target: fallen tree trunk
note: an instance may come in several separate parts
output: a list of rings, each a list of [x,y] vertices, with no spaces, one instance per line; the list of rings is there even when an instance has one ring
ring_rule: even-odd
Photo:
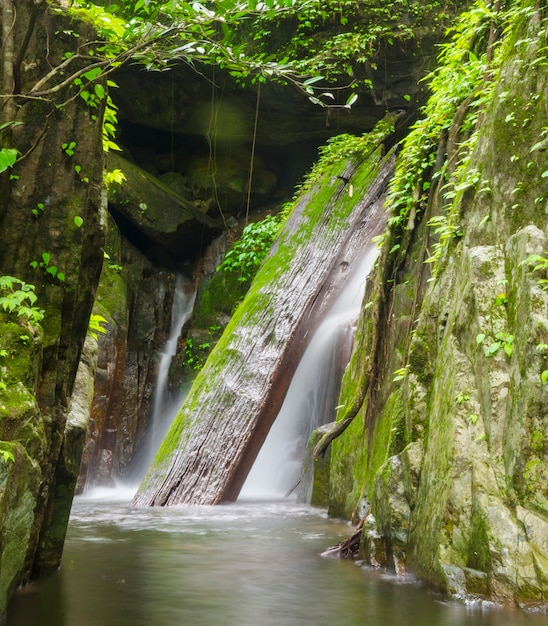
[[[363,161],[338,164],[317,181],[312,190],[302,196],[247,294],[195,382],[134,499],[134,505],[211,504],[235,500],[282,404],[296,367],[322,315],[344,284],[359,251],[384,228],[385,214],[383,207],[384,191],[393,169],[393,156],[382,158],[380,146]]]

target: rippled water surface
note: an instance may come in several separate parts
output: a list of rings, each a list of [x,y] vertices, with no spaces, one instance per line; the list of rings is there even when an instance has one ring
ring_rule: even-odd
[[[328,519],[324,511],[292,503],[241,503],[217,507],[130,509],[117,491],[115,497],[78,498],[75,503],[61,571],[50,578],[19,593],[10,609],[7,626],[142,626],[202,625],[245,626],[258,625],[405,626],[547,626],[548,617],[507,611],[471,609],[459,604],[445,602],[415,583],[400,584],[390,577],[337,559],[320,557],[321,552],[350,534],[351,529],[343,523]]]

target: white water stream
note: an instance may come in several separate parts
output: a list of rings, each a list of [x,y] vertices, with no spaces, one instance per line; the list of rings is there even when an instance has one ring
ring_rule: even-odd
[[[342,372],[349,359],[355,332],[355,328],[363,297],[366,279],[378,255],[377,247],[371,243],[360,261],[356,265],[344,288],[316,331],[298,366],[281,409],[263,445],[240,493],[239,501],[252,500],[281,500],[299,480],[303,454],[309,437],[313,430],[334,419]]]
[[[160,357],[156,385],[153,398],[153,405],[150,420],[149,433],[147,439],[147,448],[139,465],[139,475],[144,475],[156,453],[182,402],[184,394],[184,390],[169,391],[169,371],[172,360],[176,353],[178,340],[184,325],[191,316],[195,300],[196,292],[194,283],[180,274],[176,281],[171,316],[171,326],[170,333]]]

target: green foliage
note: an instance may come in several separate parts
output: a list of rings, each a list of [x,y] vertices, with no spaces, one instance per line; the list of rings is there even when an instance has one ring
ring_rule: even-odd
[[[397,164],[396,172],[390,186],[387,203],[391,213],[389,224],[394,234],[392,245],[426,208],[434,183],[437,200],[441,204],[439,212],[430,222],[436,236],[429,262],[433,264],[433,274],[437,273],[444,251],[452,241],[461,236],[459,208],[463,194],[478,183],[479,175],[472,167],[470,159],[477,141],[477,124],[480,113],[491,97],[498,65],[497,57],[490,59],[493,50],[488,50],[488,33],[493,24],[498,24],[502,18],[479,0],[471,10],[463,13],[454,27],[450,30],[451,40],[442,46],[437,69],[427,77],[432,95],[422,110],[423,117],[416,122],[405,139]],[[436,163],[438,148],[442,135],[449,132],[458,110],[462,107],[462,124],[458,130],[461,136],[457,154],[446,154],[443,164]]]
[[[113,184],[121,185],[127,179],[124,173],[119,169],[114,169],[114,170],[106,172],[103,177],[103,181],[107,189]]]
[[[10,462],[15,462],[15,458],[13,453],[10,450],[4,449],[0,446],[0,456],[3,460],[3,461],[7,463]]]
[[[65,282],[65,277],[64,273],[59,271],[57,266],[50,264],[51,256],[49,252],[43,252],[39,261],[31,261],[29,265],[34,269],[38,268],[38,267],[42,268],[45,274],[51,276],[49,277],[55,278],[61,282]]]
[[[243,282],[251,281],[271,246],[280,229],[283,217],[279,214],[274,216],[269,216],[258,222],[252,223],[245,227],[240,238],[227,253],[217,269],[240,274],[239,280]]]
[[[376,124],[372,131],[358,136],[347,134],[341,134],[328,139],[326,144],[318,148],[319,157],[301,185],[292,203],[284,209],[286,214],[290,214],[293,206],[299,194],[312,188],[330,165],[344,161],[351,157],[362,159],[370,155],[388,136],[394,132],[394,114],[388,114]]]
[[[43,203],[38,203],[35,208],[32,209],[32,213],[36,218],[40,216],[43,212],[45,209],[45,204]]]
[[[77,145],[75,141],[71,141],[69,142],[63,143],[61,147],[67,156],[71,157],[73,156],[75,152],[74,150],[76,146]]]
[[[18,150],[11,148],[4,147],[0,147],[0,173],[1,173],[12,167],[15,163],[19,154]],[[13,127],[21,124],[21,122],[12,121],[8,121],[0,125],[0,135]]]
[[[188,367],[195,371],[199,371],[203,368],[208,353],[209,353],[211,346],[210,342],[203,342],[197,345],[195,345],[192,338],[186,338],[184,349],[184,354],[182,362],[183,366]]]
[[[414,38],[415,29],[425,25],[431,28],[447,19],[445,8],[452,4],[432,1],[397,0],[386,4],[373,0],[309,0],[305,2],[286,3],[282,10],[273,10],[260,12],[250,26],[246,24],[246,31],[253,40],[252,48],[256,54],[270,55],[275,53],[286,62],[290,59],[297,72],[325,81],[336,80],[340,83],[344,81],[349,86],[372,86],[366,69],[376,70],[376,56],[382,46],[391,46]],[[332,105],[340,101],[339,95],[328,96]],[[312,101],[327,97],[325,93],[310,96]]]
[[[105,96],[105,87],[99,82],[94,82],[102,76],[102,71],[100,67],[95,67],[82,74],[74,79],[73,85],[79,89],[79,95],[90,108],[98,108],[100,102]]]
[[[92,314],[89,321],[88,326],[88,331],[95,340],[99,339],[98,338],[98,333],[105,334],[107,333],[106,327],[105,329],[103,325],[109,322],[102,316],[98,314]]]
[[[12,148],[0,148],[0,173],[4,172],[4,171],[13,166],[16,160],[18,155],[18,151]]]
[[[107,95],[103,117],[102,132],[103,149],[106,153],[111,150],[120,151],[122,150],[115,141],[116,135],[116,129],[118,121],[117,116],[117,108],[109,95]],[[113,81],[107,81],[107,86],[112,87],[118,86]],[[120,172],[120,170],[113,170],[116,172]],[[122,174],[124,181],[126,177]],[[115,182],[123,182],[121,181],[115,180]],[[105,184],[109,185],[105,180]]]
[[[502,331],[496,333],[489,344],[484,347],[485,356],[490,357],[495,356],[501,348],[509,358],[513,355],[515,335]],[[476,343],[478,346],[484,344],[486,337],[485,333],[481,333],[476,336]]]
[[[44,310],[34,306],[37,299],[35,292],[35,286],[27,283],[17,278],[10,276],[0,276],[0,305],[5,312],[13,313],[25,320],[33,326],[38,326],[44,318]]]
[[[520,265],[526,265],[530,267],[533,272],[541,272],[545,277],[548,270],[548,257],[543,257],[537,254],[532,254],[526,260],[521,261]],[[548,290],[548,279],[544,277],[537,280],[537,284],[544,290]]]

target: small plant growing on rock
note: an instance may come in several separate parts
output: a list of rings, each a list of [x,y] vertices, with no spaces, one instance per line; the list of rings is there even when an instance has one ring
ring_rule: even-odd
[[[88,331],[95,340],[99,339],[98,338],[98,333],[105,334],[107,333],[107,331],[102,324],[108,323],[108,321],[102,316],[98,314],[92,314],[89,321],[88,326]]]
[[[37,327],[44,318],[44,310],[34,306],[37,299],[34,285],[26,283],[17,278],[10,276],[0,276],[0,306],[5,312],[17,314],[16,316],[22,318],[32,325]]]
[[[543,257],[537,254],[533,254],[526,259],[521,262],[520,265],[527,265],[531,267],[533,272],[539,271],[546,273],[548,270],[548,257]],[[548,278],[544,278],[537,279],[537,283],[543,290],[548,290]]]
[[[30,262],[30,266],[35,269],[38,267],[42,268],[45,274],[57,279],[61,282],[65,282],[65,277],[64,273],[59,271],[57,265],[50,264],[51,256],[49,252],[43,252],[39,261],[33,260],[35,261]]]
[[[3,460],[3,461],[7,463],[10,462],[15,462],[15,458],[12,452],[6,449],[4,449],[0,447],[0,456]]]
[[[232,249],[228,251],[218,269],[230,272],[236,272],[240,273],[239,281],[246,282],[251,280],[254,276],[267,253],[280,229],[282,217],[277,215],[268,217],[258,222],[252,223],[245,227],[239,240],[236,241]]]

